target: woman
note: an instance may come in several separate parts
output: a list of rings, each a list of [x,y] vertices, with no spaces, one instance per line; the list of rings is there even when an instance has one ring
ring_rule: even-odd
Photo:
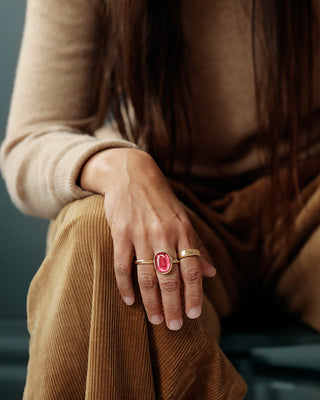
[[[1,152],[2,171],[13,201],[23,212],[54,220],[49,228],[47,256],[31,284],[28,296],[28,328],[32,338],[24,399],[243,399],[247,385],[219,348],[220,320],[229,317],[247,318],[286,313],[320,331],[319,265],[320,134],[319,127],[320,83],[317,75],[319,38],[316,28],[320,8],[319,1],[251,1],[215,0],[160,2],[113,0],[29,0],[24,33],[6,136]],[[109,109],[109,122],[102,126]]]

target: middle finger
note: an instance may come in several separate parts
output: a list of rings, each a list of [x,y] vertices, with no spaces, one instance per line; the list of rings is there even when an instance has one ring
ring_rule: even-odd
[[[177,330],[181,328],[183,321],[182,316],[182,312],[180,290],[181,283],[180,281],[179,264],[174,263],[172,266],[172,270],[167,274],[162,274],[157,270],[156,272],[158,279],[161,293],[162,303],[166,321],[167,327],[171,330]],[[169,245],[164,245],[159,249],[155,249],[155,253],[164,252],[163,256],[165,257],[165,252],[172,256],[172,260],[176,259],[176,253]],[[162,249],[170,249],[168,250],[164,250]]]

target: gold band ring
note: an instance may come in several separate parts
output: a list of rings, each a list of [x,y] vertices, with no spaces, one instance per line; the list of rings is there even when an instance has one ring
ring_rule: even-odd
[[[148,264],[153,264],[153,260],[147,260],[137,259],[136,261],[135,259],[135,264],[141,265]]]
[[[197,249],[186,249],[179,252],[178,253],[178,258],[181,259],[187,257],[196,256],[200,256],[200,251]]]
[[[147,260],[137,259],[139,260],[135,260],[135,264],[140,265],[150,264],[154,264],[154,261],[152,260]],[[177,259],[172,259],[172,263],[177,263],[177,264],[181,262]]]

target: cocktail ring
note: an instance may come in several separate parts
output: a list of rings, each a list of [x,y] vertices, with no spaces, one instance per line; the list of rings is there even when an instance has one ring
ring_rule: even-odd
[[[177,259],[173,259],[169,252],[163,251],[159,251],[154,254],[153,260],[145,260],[139,259],[135,261],[135,264],[142,265],[149,264],[153,264],[156,270],[159,274],[169,274],[173,267],[173,264],[178,264],[180,261]]]

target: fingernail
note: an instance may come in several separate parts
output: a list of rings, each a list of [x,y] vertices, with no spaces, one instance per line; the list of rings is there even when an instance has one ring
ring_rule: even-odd
[[[198,318],[201,314],[201,308],[199,307],[194,307],[190,309],[188,313],[188,317],[192,319]]]
[[[210,267],[208,271],[210,277],[211,277],[215,276],[217,271],[215,270],[217,269],[211,266]]]
[[[180,329],[182,325],[182,319],[178,320],[179,319],[174,319],[176,320],[171,320],[168,324],[168,328],[175,331]]]
[[[134,304],[134,298],[130,297],[123,297],[123,300],[126,304],[127,305],[129,306]]]
[[[162,323],[163,321],[163,317],[159,315],[152,315],[149,319],[151,323],[157,325]]]

